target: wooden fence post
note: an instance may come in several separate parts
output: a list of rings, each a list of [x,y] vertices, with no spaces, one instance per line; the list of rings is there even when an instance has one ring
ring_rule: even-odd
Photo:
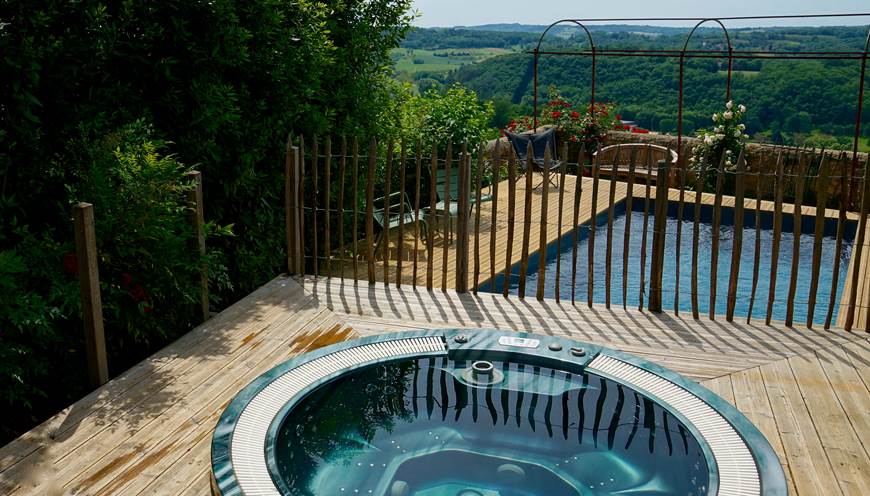
[[[93,387],[98,387],[108,381],[108,371],[103,322],[94,222],[93,207],[90,203],[79,203],[73,207],[76,248],[84,326],[85,348],[90,382]]]
[[[468,230],[470,208],[470,165],[471,159],[466,142],[463,146],[463,151],[458,169],[459,173],[458,182],[458,195],[457,204],[458,210],[456,236],[456,290],[461,293],[468,292],[468,249],[469,245]]]
[[[189,216],[190,222],[194,229],[196,236],[194,242],[197,252],[200,257],[205,256],[206,250],[204,227],[202,176],[199,171],[191,171],[185,174],[186,178],[194,181],[194,188],[187,192],[187,200],[190,205]],[[199,270],[200,274],[200,303],[203,321],[208,320],[209,316],[209,303],[207,266],[201,265]]]
[[[299,147],[292,145],[291,138],[288,137],[285,161],[285,232],[287,248],[287,272],[291,275],[302,275],[302,256],[299,231],[301,227],[300,217],[302,213],[299,207],[300,183],[301,181]]]
[[[670,168],[668,160],[658,161],[656,180],[656,191],[651,259],[650,278],[650,294],[648,302],[648,309],[653,312],[662,312],[662,288],[664,255],[666,222],[669,188],[669,172]]]

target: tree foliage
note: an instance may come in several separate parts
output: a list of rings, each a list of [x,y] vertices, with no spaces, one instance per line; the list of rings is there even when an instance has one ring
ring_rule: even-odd
[[[234,224],[235,235],[209,238],[209,248],[223,251],[227,272],[211,289],[224,305],[273,277],[283,269],[282,173],[284,144],[288,133],[349,132],[375,133],[390,115],[385,104],[391,97],[389,54],[411,26],[410,0],[301,0],[104,2],[99,0],[30,2],[17,0],[0,3],[0,192],[0,285],[4,290],[0,358],[18,357],[18,361],[5,360],[0,398],[8,405],[41,393],[52,399],[34,415],[44,415],[75,397],[83,388],[39,383],[39,377],[57,376],[66,362],[85,367],[79,357],[60,359],[81,336],[73,285],[63,271],[64,254],[71,250],[70,203],[79,200],[94,202],[102,253],[116,257],[106,263],[107,322],[137,342],[148,342],[132,355],[142,356],[189,327],[189,318],[175,311],[190,302],[176,282],[185,278],[189,260],[178,266],[160,257],[185,245],[177,220],[183,217],[181,191],[173,188],[184,169],[194,167],[203,172],[206,216],[216,225]],[[25,378],[15,366],[39,356],[45,360],[33,365]],[[116,140],[132,126],[147,131]],[[152,236],[138,239],[131,230],[147,228]],[[109,152],[106,143],[115,139],[120,149]],[[154,325],[140,321],[147,308]],[[124,287],[125,274],[132,276],[131,288]],[[130,340],[115,348],[130,350]],[[140,301],[129,304],[131,290]],[[134,285],[140,283],[147,299]]]

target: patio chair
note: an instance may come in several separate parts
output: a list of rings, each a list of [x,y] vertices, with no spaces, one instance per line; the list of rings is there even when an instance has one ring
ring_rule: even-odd
[[[407,194],[403,191],[398,191],[390,194],[388,197],[381,197],[374,199],[373,208],[373,218],[374,224],[380,228],[374,249],[375,254],[386,236],[388,238],[390,230],[403,225],[415,224],[415,212]],[[420,233],[425,244],[428,239],[427,230],[428,228],[424,213],[421,208],[419,213]],[[389,219],[386,218],[386,213],[387,205],[389,205]],[[400,215],[400,208],[404,205],[403,215]]]
[[[447,207],[450,223],[448,237],[452,242],[452,234],[456,227],[459,211],[459,173],[457,168],[451,167],[450,171],[449,200],[449,207],[447,204],[447,197],[444,196],[444,188],[447,181],[448,171],[444,168],[439,168],[436,172],[436,192],[437,202],[435,206],[435,215],[439,217],[434,221],[435,227],[442,225],[438,220]],[[469,191],[469,215],[476,202],[476,191]],[[481,194],[481,203],[492,199],[491,193]]]
[[[544,131],[533,133],[525,133],[519,134],[503,131],[518,158],[518,170],[522,173],[517,175],[517,180],[525,174],[528,162],[527,151],[531,143],[533,155],[531,162],[533,170],[541,173],[543,180],[548,180],[554,187],[558,187],[553,181],[553,176],[560,170],[561,164],[557,159],[556,149],[556,140],[555,127]],[[551,159],[548,167],[545,167],[544,159],[545,151],[549,146]],[[534,188],[540,187],[543,182]]]

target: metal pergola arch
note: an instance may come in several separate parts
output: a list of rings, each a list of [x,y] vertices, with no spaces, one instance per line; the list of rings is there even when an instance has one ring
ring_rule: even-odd
[[[867,59],[870,52],[870,29],[862,51],[852,52],[837,51],[791,52],[755,50],[734,51],[730,35],[723,21],[748,20],[810,19],[817,18],[870,17],[870,13],[839,13],[832,14],[749,16],[741,16],[709,18],[673,17],[561,19],[550,24],[541,35],[534,50],[524,52],[534,55],[533,103],[534,115],[534,126],[537,127],[538,111],[538,88],[539,60],[541,55],[574,56],[588,56],[592,57],[590,112],[594,111],[596,80],[596,62],[599,57],[664,57],[679,58],[679,88],[677,130],[677,149],[681,149],[683,137],[682,127],[684,76],[685,59],[690,58],[706,58],[727,59],[728,65],[726,83],[726,101],[730,99],[733,59],[859,60],[860,68],[850,176],[854,178],[858,162],[857,154],[860,137]],[[596,47],[593,36],[585,24],[592,22],[665,22],[697,22],[686,37],[682,50],[647,50],[603,49]],[[585,51],[540,50],[545,36],[556,26],[565,23],[574,24],[582,28],[590,45],[590,49]],[[688,50],[688,45],[698,28],[707,22],[715,22],[722,28],[727,44],[727,50]],[[851,203],[854,185],[851,181],[847,201]]]

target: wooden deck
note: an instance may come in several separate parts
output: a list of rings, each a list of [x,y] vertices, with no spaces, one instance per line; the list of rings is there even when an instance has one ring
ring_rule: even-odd
[[[0,493],[13,495],[92,494],[208,494],[209,453],[212,430],[226,403],[254,377],[297,353],[356,336],[415,328],[451,327],[516,329],[570,337],[634,353],[694,378],[733,403],[753,421],[771,441],[785,467],[793,495],[870,495],[870,393],[866,379],[870,370],[870,344],[865,333],[802,331],[627,311],[486,294],[462,294],[334,279],[302,280],[280,277],[0,450]]]

